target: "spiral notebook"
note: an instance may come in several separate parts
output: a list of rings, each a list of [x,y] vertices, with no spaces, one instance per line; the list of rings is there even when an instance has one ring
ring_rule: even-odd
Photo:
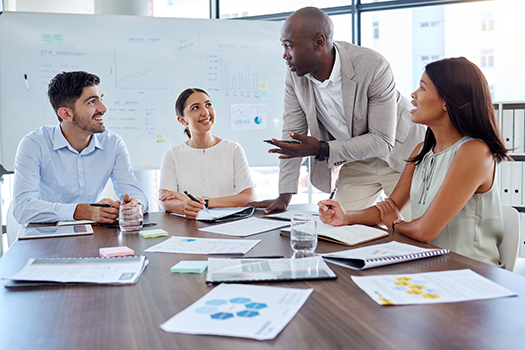
[[[427,249],[407,244],[392,241],[384,244],[381,244],[326,254],[322,254],[323,258],[329,262],[356,270],[360,270],[407,261],[446,254],[450,252],[448,249]]]

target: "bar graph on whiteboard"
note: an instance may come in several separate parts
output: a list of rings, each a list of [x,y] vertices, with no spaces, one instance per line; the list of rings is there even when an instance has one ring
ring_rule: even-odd
[[[252,97],[259,98],[259,77],[257,71],[247,64],[243,63],[237,63],[227,62],[223,55],[215,54],[208,57],[208,68],[206,80],[208,90],[213,91],[223,91],[226,97]]]
[[[267,129],[267,111],[266,104],[231,104],[231,126],[232,130],[262,130]]]

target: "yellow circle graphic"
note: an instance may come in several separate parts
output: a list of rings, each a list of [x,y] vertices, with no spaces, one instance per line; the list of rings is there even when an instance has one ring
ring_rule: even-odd
[[[414,290],[410,290],[406,291],[407,294],[418,295],[422,294],[424,293],[420,290],[416,290],[418,289]]]
[[[426,293],[428,294],[424,294],[421,296],[425,298],[434,299],[439,298],[439,295],[435,294],[430,294]]]
[[[410,283],[408,282],[399,281],[401,282],[396,282],[393,284],[400,286],[406,286],[410,285]]]
[[[410,285],[409,288],[414,289],[423,289],[426,287],[422,285]]]
[[[398,277],[397,280],[400,281],[409,281],[413,279],[409,277],[408,277]]]

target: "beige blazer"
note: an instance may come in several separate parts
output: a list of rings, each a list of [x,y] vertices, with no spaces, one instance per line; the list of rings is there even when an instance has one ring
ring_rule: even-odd
[[[320,140],[329,141],[330,155],[328,161],[317,161],[314,157],[310,157],[311,183],[324,193],[330,191],[332,169],[344,163],[376,157],[385,160],[392,169],[400,172],[404,169],[405,161],[419,142],[423,141],[426,127],[412,123],[410,119],[411,103],[396,90],[393,73],[387,60],[376,51],[344,42],[334,42],[340,55],[344,111],[351,138],[346,140],[335,140],[318,120],[316,114],[314,90],[313,83],[306,77],[299,77],[293,72],[287,71],[284,104],[283,127],[282,139],[290,139],[289,132],[295,132],[304,135],[308,134]],[[279,193],[297,193],[299,174],[302,158],[280,160]]]

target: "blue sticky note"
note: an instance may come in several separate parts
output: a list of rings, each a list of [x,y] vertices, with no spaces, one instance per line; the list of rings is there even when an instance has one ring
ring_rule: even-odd
[[[265,100],[269,99],[269,90],[261,90],[259,91],[260,93],[260,98],[261,100]]]
[[[48,34],[41,34],[40,38],[42,46],[43,45],[51,45],[53,42],[52,35]]]
[[[64,39],[62,34],[52,34],[52,43],[55,45],[63,45],[64,43]]]
[[[197,273],[199,274],[205,271],[208,266],[208,261],[180,261],[180,262],[172,267],[171,268],[171,272],[174,273]]]

